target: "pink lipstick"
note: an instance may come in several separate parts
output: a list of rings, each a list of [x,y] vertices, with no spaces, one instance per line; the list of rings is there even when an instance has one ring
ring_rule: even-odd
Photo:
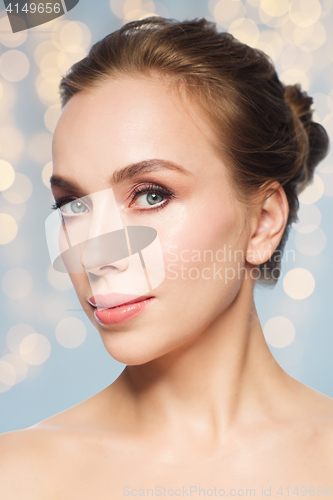
[[[105,325],[120,324],[133,318],[140,314],[150,303],[154,301],[155,297],[141,297],[125,294],[109,294],[105,295],[98,295],[88,298],[89,303],[95,307],[94,314],[95,318],[100,324]],[[97,307],[106,307],[103,309],[97,309]]]

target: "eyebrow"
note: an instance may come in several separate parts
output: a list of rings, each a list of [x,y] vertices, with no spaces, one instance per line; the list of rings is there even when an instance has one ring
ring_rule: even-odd
[[[139,174],[148,173],[167,169],[168,170],[178,171],[180,173],[184,175],[190,175],[192,173],[174,162],[157,159],[150,159],[148,160],[144,160],[127,166],[114,172],[109,179],[110,185],[115,185],[130,179]],[[64,188],[70,188],[79,191],[81,190],[80,186],[74,182],[56,175],[51,175],[50,182],[51,188],[55,187]]]

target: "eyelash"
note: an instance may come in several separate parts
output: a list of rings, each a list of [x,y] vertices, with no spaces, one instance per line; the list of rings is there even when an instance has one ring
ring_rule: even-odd
[[[152,206],[152,208],[147,209],[135,209],[138,211],[148,211],[150,212],[158,210],[162,208],[169,203],[170,199],[175,197],[174,193],[169,189],[153,183],[150,183],[146,185],[138,185],[134,187],[130,196],[130,206],[137,196],[144,194],[150,194],[156,192],[164,196],[166,200],[161,202],[157,205]],[[76,198],[72,196],[66,196],[68,197],[63,197],[57,200],[51,205],[51,209],[54,210],[60,209],[65,204],[75,200]]]

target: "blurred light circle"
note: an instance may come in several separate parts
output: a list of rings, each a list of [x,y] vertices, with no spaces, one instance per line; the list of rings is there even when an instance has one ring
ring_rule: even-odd
[[[333,195],[333,172],[331,173],[321,173],[321,177],[323,181],[324,185],[324,195],[332,197]]]
[[[25,174],[17,173],[15,177],[15,181],[9,189],[3,193],[4,198],[11,203],[16,204],[20,204],[26,202],[31,196],[33,189],[32,184],[30,180]]]
[[[72,283],[70,279],[68,274],[66,273],[59,272],[54,270],[52,266],[50,266],[47,273],[47,277],[50,284],[55,288],[59,290],[68,290],[72,288]]]
[[[321,166],[320,164],[318,168],[317,166],[317,170],[321,172],[319,173],[326,173],[328,174],[333,173],[333,164],[322,164]]]
[[[50,189],[50,178],[52,174],[53,169],[53,165],[52,161],[49,161],[44,167],[42,171],[42,178],[44,185]]]
[[[310,296],[313,292],[315,288],[315,280],[312,274],[307,270],[303,268],[296,268],[289,271],[285,276],[283,280],[283,286],[285,293],[289,296],[294,299],[301,300],[305,299]]]
[[[308,90],[310,85],[309,80],[306,74],[303,69],[297,68],[290,68],[282,73],[280,77],[281,80],[285,85],[294,84],[296,80],[297,82],[301,84],[303,90]]]
[[[56,78],[55,80],[49,81],[44,79],[40,74],[36,82],[36,88],[38,96],[42,103],[48,106],[51,104],[59,101],[59,87],[60,79]]]
[[[13,205],[2,206],[2,213],[4,213],[12,217],[13,217],[16,222],[19,222],[25,214],[26,210],[26,206],[25,203],[23,203],[13,206]]]
[[[18,50],[12,49],[14,50],[9,50],[3,53],[0,59],[0,73],[2,77],[11,82],[17,82],[23,80],[28,74],[30,69],[30,65],[28,57],[22,52]]]
[[[280,316],[276,316],[268,320],[265,325],[263,329],[264,336],[268,344],[276,348],[283,348],[291,344],[295,337],[295,328],[291,320],[285,317]]]
[[[261,6],[260,6],[259,10],[259,14],[260,22],[271,28],[277,28],[284,25],[289,19],[289,14],[287,13],[283,15],[275,17],[269,15],[263,10]]]
[[[301,233],[309,233],[313,231],[320,225],[321,219],[321,213],[319,209],[316,205],[310,204],[305,204],[301,203],[298,212],[298,222],[293,223],[293,228],[297,231]]]
[[[7,125],[0,128],[0,151],[2,158],[10,160],[19,157],[23,149],[24,145],[24,137],[20,130],[13,126]]]
[[[318,21],[310,27],[303,27],[297,26],[294,31],[294,42],[303,50],[310,51],[314,51],[321,47],[324,43],[326,39],[326,31],[323,25]]]
[[[333,89],[332,89],[329,94],[328,97],[328,106],[331,112],[332,111],[333,113]]]
[[[15,384],[16,378],[16,373],[14,368],[8,361],[2,360],[0,357],[0,392],[4,392],[10,388]]]
[[[82,47],[77,47],[76,51],[69,52],[65,52],[61,51],[58,54],[58,65],[60,73],[63,74],[67,73],[71,66],[82,59],[87,55],[86,49],[80,48]]]
[[[13,183],[15,179],[15,172],[13,168],[10,163],[4,160],[0,159],[0,191],[3,191],[9,188]]]
[[[326,94],[322,93],[313,93],[312,96],[314,102],[314,106],[316,114],[319,118],[321,123],[328,114],[328,97]]]
[[[43,56],[39,64],[42,77],[46,79],[54,77],[58,78],[60,82],[60,80],[62,75],[58,65],[59,57],[59,52],[55,50],[48,53]],[[62,56],[65,58],[65,55]]]
[[[6,15],[0,19],[0,43],[7,47],[17,47],[23,43],[24,43],[27,37],[27,31],[22,31],[15,33],[12,31],[8,16]]]
[[[21,299],[26,297],[32,291],[33,281],[29,273],[25,269],[19,268],[14,268],[7,271],[4,275],[1,282],[2,288],[4,292],[9,298],[14,299]]]
[[[280,58],[280,65],[282,70],[287,70],[292,67],[295,63],[297,59],[297,55],[298,53],[297,48],[295,45],[291,45],[287,47],[283,50],[283,51]]]
[[[72,52],[77,50],[77,47],[87,48],[91,42],[91,33],[87,25],[81,22],[77,21],[69,21],[64,24],[61,29],[59,33],[59,41],[62,47],[67,51]]]
[[[43,317],[49,322],[58,322],[64,315],[65,311],[67,311],[71,306],[68,299],[58,292],[55,294],[50,294],[45,297],[42,303],[42,309]]]
[[[34,332],[26,336],[21,342],[19,348],[19,352],[22,359],[27,363],[31,365],[39,365],[45,362],[49,358],[51,351],[51,345],[48,339],[43,335]]]
[[[259,8],[261,3],[261,0],[246,0],[246,4],[253,5],[251,6]]]
[[[321,5],[319,0],[292,0],[290,7],[290,17],[293,22],[298,26],[304,27],[308,27],[315,23],[320,17],[321,13]]]
[[[138,19],[141,20],[150,17],[160,17],[159,15],[154,12],[151,12],[146,10],[142,10],[140,14],[139,15]],[[134,19],[130,15],[130,19],[136,20],[135,19],[137,18],[135,16]]]
[[[215,21],[223,28],[228,28],[231,22],[238,18],[243,18],[245,14],[245,8],[240,0],[219,0],[216,4],[213,13]]]
[[[0,213],[0,244],[2,245],[10,243],[16,236],[17,234],[18,229],[17,224],[15,220],[11,215],[4,213]]]
[[[111,10],[115,16],[116,15],[119,19],[122,19],[124,14],[123,7],[123,2],[119,2],[119,0],[110,0],[110,6]]]
[[[23,324],[17,324],[10,328],[6,336],[6,342],[9,349],[14,353],[19,353],[19,347],[21,342],[26,336],[35,332],[34,328],[30,325],[22,323]]]
[[[15,384],[17,384],[24,380],[27,374],[28,370],[28,366],[22,359],[18,354],[10,353],[3,356],[2,356],[1,360],[7,362],[11,364],[15,371],[16,376],[15,380]]]
[[[228,31],[236,38],[240,41],[251,46],[255,46],[259,38],[259,29],[255,22],[250,19],[241,18],[236,20],[229,26]]]
[[[333,136],[333,113],[330,113],[324,118],[322,124],[325,128],[330,138],[332,138]]]
[[[261,0],[260,5],[264,12],[267,14],[272,17],[277,17],[281,16],[289,11],[290,3],[288,0],[278,0],[280,1],[272,0]]]
[[[63,347],[70,348],[75,348],[82,344],[86,337],[86,328],[83,322],[78,319],[73,317],[69,317],[64,319],[59,322],[56,328],[55,333],[56,337],[58,341]]]
[[[0,110],[2,114],[10,110],[11,107],[15,104],[17,96],[16,90],[14,85],[8,82],[3,81],[2,83],[1,81],[1,91],[0,106]]]
[[[61,113],[61,108],[60,104],[54,104],[47,109],[44,115],[44,122],[46,127],[49,131],[53,133]]]
[[[298,198],[301,203],[308,204],[314,203],[320,199],[324,192],[324,185],[322,179],[316,174],[314,174],[313,182],[308,186],[304,189],[304,191],[300,194]]]
[[[53,41],[43,41],[37,46],[34,52],[34,57],[36,64],[40,67],[42,61],[44,57],[45,56],[50,53],[55,51],[56,47]]]
[[[303,255],[312,256],[318,255],[325,248],[326,244],[326,236],[323,230],[319,226],[315,230],[310,233],[296,233],[295,238],[295,246]]]
[[[38,163],[44,164],[48,162],[52,155],[52,134],[48,132],[40,132],[33,135],[29,142],[29,154],[32,160]]]
[[[281,54],[283,50],[284,46],[284,42],[281,36],[275,31],[265,29],[267,30],[260,31],[260,37],[255,47],[263,51],[272,58],[274,62]]]

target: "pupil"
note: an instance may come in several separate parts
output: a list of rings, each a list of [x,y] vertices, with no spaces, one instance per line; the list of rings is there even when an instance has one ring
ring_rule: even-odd
[[[73,211],[77,213],[79,213],[81,208],[82,208],[82,202],[74,202],[72,206]]]
[[[154,193],[149,193],[147,196],[147,200],[149,204],[154,204],[155,202],[162,201],[160,200],[162,199],[158,200],[158,197],[163,198],[162,195]]]

